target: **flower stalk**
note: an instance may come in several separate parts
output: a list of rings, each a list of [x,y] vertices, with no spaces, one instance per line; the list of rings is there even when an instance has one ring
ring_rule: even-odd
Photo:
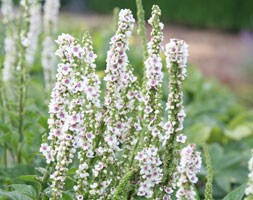
[[[186,76],[186,66],[187,58],[188,54],[187,45],[184,41],[176,39],[171,39],[170,43],[167,44],[165,50],[167,69],[168,67],[170,79],[169,84],[169,93],[167,105],[168,115],[168,122],[164,125],[165,134],[164,138],[165,152],[163,163],[164,174],[163,181],[164,185],[171,184],[171,189],[175,189],[175,180],[173,180],[175,175],[176,169],[179,164],[180,154],[180,144],[185,143],[186,139],[186,136],[182,134],[183,126],[183,121],[186,115],[184,111],[183,101],[182,82]]]

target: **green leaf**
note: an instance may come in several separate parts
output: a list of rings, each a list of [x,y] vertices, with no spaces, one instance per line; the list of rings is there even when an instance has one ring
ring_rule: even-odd
[[[243,198],[246,186],[246,184],[244,184],[238,187],[227,195],[223,200],[242,200],[242,198]]]
[[[239,125],[232,129],[229,129],[225,130],[225,135],[232,139],[237,140],[239,140],[252,134],[253,134],[253,126],[252,122],[243,122],[243,123]]]
[[[0,195],[3,196],[7,197],[11,200],[34,200],[28,196],[16,191],[8,191],[0,190]]]
[[[188,140],[190,143],[201,144],[204,142],[206,142],[209,138],[211,134],[212,128],[209,126],[202,124],[196,124],[192,126],[191,126],[189,130],[187,132],[187,136]]]
[[[35,190],[32,186],[23,184],[12,184],[11,187],[16,191],[21,193],[34,199],[35,197],[36,199],[36,195],[37,195]]]
[[[25,181],[29,182],[33,182],[35,187],[37,190],[37,191],[41,191],[42,187],[41,183],[37,180],[37,176],[35,175],[22,175],[24,176],[19,176],[19,179]]]
[[[221,189],[227,193],[230,191],[231,187],[230,185],[231,179],[229,176],[224,176],[221,174],[217,175],[214,179],[215,182],[220,188]]]
[[[26,181],[34,182],[38,182],[37,178],[36,180],[36,175],[22,175],[24,176],[19,176],[19,179]]]

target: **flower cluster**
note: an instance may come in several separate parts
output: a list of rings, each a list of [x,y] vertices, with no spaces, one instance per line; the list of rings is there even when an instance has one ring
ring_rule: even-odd
[[[157,148],[153,146],[152,146],[148,148],[145,148],[136,155],[135,159],[139,162],[140,168],[140,173],[141,181],[140,181],[138,190],[137,195],[140,196],[145,196],[146,198],[150,198],[153,196],[154,190],[153,192],[155,185],[156,185],[160,183],[162,179],[162,172],[161,165],[162,163],[159,157]]]
[[[77,180],[77,184],[74,188],[76,192],[77,199],[84,199],[84,193],[88,192],[89,185],[88,182],[89,175],[88,170],[91,170],[94,176],[94,177],[98,177],[99,173],[104,167],[104,163],[100,161],[101,162],[96,162],[93,168],[87,164],[88,160],[94,158],[95,154],[99,152],[96,147],[95,142],[97,131],[99,127],[99,124],[102,119],[102,115],[99,113],[97,113],[101,105],[99,97],[100,97],[100,82],[99,78],[95,72],[96,67],[95,62],[96,55],[94,54],[92,46],[92,42],[87,32],[83,39],[84,48],[86,51],[86,55],[83,59],[84,65],[83,71],[83,75],[87,78],[87,84],[84,91],[84,97],[85,103],[83,131],[79,135],[77,139],[78,143],[79,153],[78,151],[79,166],[76,172]]]
[[[118,30],[111,40],[111,46],[107,54],[107,64],[105,72],[106,72],[105,80],[106,82],[106,87],[105,106],[107,110],[105,119],[105,123],[107,126],[104,139],[107,144],[112,152],[119,150],[119,146],[125,141],[127,136],[128,136],[131,119],[126,115],[134,109],[134,102],[139,94],[135,90],[127,91],[132,88],[130,86],[136,81],[136,77],[133,75],[133,71],[129,64],[128,56],[126,52],[128,49],[128,39],[131,35],[135,20],[134,19],[130,10],[126,9],[122,9],[119,14]]]
[[[167,150],[165,153],[163,164],[164,164],[164,173],[165,175],[163,180],[164,186],[169,185],[170,192],[167,196],[171,197],[174,192],[176,188],[177,170],[177,166],[179,165],[180,153],[179,155],[180,148],[180,144],[185,143],[186,139],[186,136],[182,134],[183,126],[183,121],[186,115],[184,111],[183,103],[182,82],[186,76],[186,65],[188,53],[187,46],[185,42],[181,40],[175,39],[171,39],[170,43],[167,44],[165,49],[166,61],[170,77],[169,86],[169,92],[167,105],[168,115],[168,122],[164,125],[164,129],[165,133],[163,142]],[[168,152],[173,152],[173,155],[172,155]]]
[[[88,113],[92,113],[94,108],[92,106],[100,107],[100,103],[99,99],[100,93],[100,81],[95,73],[95,65],[94,63],[96,56],[87,44],[83,47],[79,44],[77,42],[75,38],[67,34],[62,34],[57,41],[59,48],[56,53],[60,57],[63,62],[58,65],[57,81],[53,90],[49,107],[50,118],[48,122],[50,130],[48,140],[51,141],[51,148],[42,148],[48,145],[43,144],[41,148],[43,155],[45,155],[48,163],[56,160],[55,171],[51,175],[52,183],[51,187],[55,196],[61,196],[69,164],[71,163],[77,148],[81,148],[84,151],[88,150],[92,156],[92,150],[89,145],[94,137],[94,133],[86,132],[87,126],[86,124],[90,116]],[[85,163],[81,161],[80,170],[85,169]]]
[[[4,82],[7,82],[11,80],[12,79],[15,68],[15,66],[17,62],[17,45],[16,47],[17,40],[14,35],[8,35],[5,37],[4,44],[5,56],[3,65],[2,78]]]
[[[167,44],[165,52],[166,58],[166,62],[171,78],[169,86],[169,93],[167,105],[168,113],[168,122],[165,128],[167,138],[165,139],[169,139],[171,134],[175,134],[183,130],[183,121],[186,115],[184,111],[183,103],[182,82],[186,76],[186,66],[188,54],[188,46],[184,41],[175,39],[171,39],[170,43]],[[177,134],[176,138],[178,142],[184,143],[185,139],[185,136]]]
[[[10,0],[2,0],[1,3],[1,12],[3,16],[3,20],[4,24],[7,24],[13,21],[15,18],[13,2]]]
[[[60,1],[58,0],[53,0],[55,1],[50,0],[46,0],[45,2],[44,9],[43,23],[44,31],[44,40],[42,46],[43,46],[42,57],[42,64],[44,73],[45,85],[48,90],[51,87],[54,80],[57,63],[56,65],[56,58],[54,54],[55,48],[54,39],[57,29],[56,30],[57,24],[60,5]]]
[[[145,123],[148,127],[148,130],[144,139],[147,141],[147,145],[153,140],[162,140],[161,125],[161,106],[162,108],[161,101],[161,89],[163,77],[162,66],[162,60],[160,55],[161,49],[161,42],[163,39],[163,32],[162,34],[163,25],[160,21],[161,12],[158,6],[154,5],[152,8],[152,15],[149,22],[152,27],[151,40],[148,44],[148,57],[145,62],[145,66],[146,72],[145,70],[144,93],[144,102],[145,106],[144,115]]]
[[[28,42],[26,50],[26,59],[27,63],[31,66],[33,64],[37,50],[39,36],[41,31],[41,5],[39,1],[35,0],[34,0],[30,2],[29,9],[29,30],[27,34],[27,38]]]
[[[119,14],[117,31],[111,40],[106,62],[105,79],[106,88],[104,102],[100,103],[100,80],[95,72],[96,68],[95,62],[96,56],[93,50],[92,42],[87,32],[80,44],[72,35],[64,34],[60,35],[57,41],[59,48],[56,52],[62,62],[58,66],[57,80],[53,89],[49,106],[50,117],[48,121],[50,131],[46,142],[41,145],[41,152],[46,158],[47,163],[52,166],[53,171],[50,177],[52,192],[52,200],[61,199],[67,173],[72,163],[76,169],[74,174],[75,184],[73,188],[77,200],[92,199],[111,199],[115,200],[132,198],[131,195],[158,200],[169,200],[176,196],[180,200],[183,194],[187,199],[195,199],[193,184],[197,182],[197,174],[201,165],[200,153],[195,151],[195,145],[190,145],[182,149],[180,145],[186,141],[186,136],[182,134],[184,115],[181,84],[185,76],[187,45],[182,41],[173,39],[166,47],[166,58],[170,76],[169,94],[167,107],[168,111],[168,121],[164,124],[162,119],[161,90],[163,78],[161,51],[162,33],[163,25],[160,21],[161,12],[158,6],[153,6],[151,18],[149,22],[153,28],[151,34],[151,40],[148,45],[148,56],[145,62],[145,79],[142,91],[140,90],[137,79],[133,73],[133,69],[128,60],[127,51],[129,47],[129,38],[132,34],[133,26],[135,21],[130,10],[126,9],[121,10]],[[131,189],[130,193],[123,191]],[[137,183],[137,188],[132,186]]]
[[[248,166],[249,170],[248,179],[248,183],[245,191],[245,195],[248,196],[244,199],[247,200],[251,200],[253,197],[253,149],[252,151],[252,156],[250,160],[249,161]]]
[[[6,35],[4,41],[4,46],[5,56],[3,65],[2,78],[4,82],[7,82],[11,80],[13,76],[14,71],[17,60],[17,31],[15,27],[12,23],[15,20],[14,9],[12,1],[8,0],[2,0],[1,5],[1,10],[3,17],[3,23],[5,24],[6,28]]]
[[[196,199],[196,193],[193,184],[197,183],[198,179],[197,174],[200,170],[202,161],[201,158],[200,153],[195,150],[196,146],[192,144],[182,149],[180,155],[181,155],[180,162],[180,166],[179,164],[177,171],[178,169],[179,177],[177,183],[178,188],[179,188],[176,194],[177,198],[177,199],[182,200],[180,199],[185,199],[189,200]]]

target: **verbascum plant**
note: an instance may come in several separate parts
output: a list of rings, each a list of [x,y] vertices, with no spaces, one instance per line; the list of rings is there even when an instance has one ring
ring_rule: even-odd
[[[66,189],[65,182],[68,177],[75,181],[73,188],[75,198],[79,200],[89,199],[96,200],[111,199],[115,200],[134,199],[140,198],[161,200],[172,199],[185,199],[189,200],[196,199],[197,194],[194,189],[194,185],[198,180],[197,175],[201,166],[201,157],[194,144],[184,145],[187,137],[182,133],[185,114],[183,104],[182,82],[186,76],[186,65],[188,53],[186,44],[183,40],[172,39],[165,49],[166,60],[170,78],[169,88],[170,92],[167,105],[168,115],[168,120],[165,124],[163,117],[162,95],[163,71],[162,57],[163,49],[161,45],[163,38],[163,25],[160,21],[161,12],[158,6],[153,6],[152,13],[149,23],[152,27],[150,42],[146,45],[147,56],[145,60],[145,79],[142,90],[128,58],[129,42],[134,26],[135,21],[129,8],[120,10],[117,25],[116,34],[111,38],[110,47],[107,53],[105,76],[105,94],[104,99],[100,100],[100,81],[95,72],[96,67],[95,62],[96,55],[94,53],[90,36],[86,33],[81,43],[72,36],[63,33],[57,40],[59,47],[56,53],[62,61],[58,66],[57,80],[53,89],[49,106],[50,117],[48,121],[50,131],[41,146],[40,151],[46,158],[51,175],[49,180],[51,191],[50,199],[54,200],[63,198],[63,194]],[[74,171],[73,176],[68,173],[70,169]]]
[[[1,10],[3,17],[3,22],[5,26],[5,33],[6,33],[4,41],[4,49],[5,55],[4,59],[2,75],[2,79],[5,83],[9,81],[13,78],[13,74],[15,70],[17,63],[17,41],[18,37],[17,33],[17,29],[14,24],[15,19],[13,2],[10,0],[2,0],[1,5]]]
[[[245,200],[252,200],[253,198],[253,149],[252,151],[252,156],[249,161],[248,164],[249,172],[248,177],[248,181],[247,186],[245,192],[246,197]]]
[[[26,55],[26,61],[29,68],[32,68],[32,66],[34,62],[37,50],[39,37],[40,34],[42,29],[41,26],[42,26],[41,19],[41,5],[40,1],[36,0],[32,0],[34,1],[30,1],[29,10],[29,30],[27,34],[27,44],[28,48],[26,48],[25,57]]]
[[[44,39],[42,45],[43,47],[41,60],[43,68],[44,75],[44,79],[46,90],[52,89],[51,88],[54,81],[57,66],[57,62],[55,54],[54,54],[56,46],[54,41],[56,36],[57,30],[58,14],[59,16],[60,1],[58,0],[46,0],[43,9],[44,13],[43,18],[43,33]]]

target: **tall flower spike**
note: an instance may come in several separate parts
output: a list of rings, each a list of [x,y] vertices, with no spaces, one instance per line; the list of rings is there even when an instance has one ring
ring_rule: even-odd
[[[248,164],[249,172],[248,177],[248,181],[247,186],[245,192],[246,197],[245,200],[252,200],[253,198],[253,149],[252,151],[252,156],[249,161]]]
[[[107,55],[107,65],[105,71],[106,75],[104,80],[106,81],[105,108],[104,122],[106,128],[104,134],[104,143],[101,144],[105,152],[102,157],[102,159],[107,165],[107,171],[103,169],[103,174],[109,174],[102,178],[105,181],[110,181],[112,175],[115,177],[110,184],[110,188],[113,184],[116,187],[120,178],[119,170],[108,170],[109,169],[115,169],[116,166],[124,170],[128,155],[126,150],[134,138],[130,133],[134,132],[136,126],[138,131],[140,128],[139,124],[134,124],[136,101],[141,100],[141,96],[138,91],[137,92],[133,86],[136,82],[136,78],[133,73],[133,69],[129,63],[128,57],[126,52],[129,48],[129,44],[128,40],[132,33],[135,21],[130,10],[128,9],[122,9],[119,14],[118,27],[116,34],[112,38],[110,43],[111,45]],[[102,193],[108,198],[112,198],[114,191],[112,190],[105,193]],[[117,159],[117,152],[120,152],[121,157]]]
[[[194,144],[191,144],[181,150],[180,155],[180,162],[178,167],[177,170],[179,174],[179,177],[177,181],[177,187],[179,188],[177,191],[176,196],[178,200],[191,200],[196,199],[196,192],[194,188],[194,184],[196,184],[198,180],[197,175],[197,173],[199,173],[201,166],[202,161],[201,158],[200,153],[195,150],[196,148]]]
[[[5,26],[6,33],[4,41],[4,48],[5,54],[3,66],[2,77],[2,81],[6,82],[10,81],[14,75],[13,75],[17,62],[17,31],[15,26],[13,23],[14,19],[15,19],[13,3],[11,0],[2,0],[1,6],[1,10],[3,17],[3,22]]]
[[[30,1],[29,10],[29,31],[27,35],[27,39],[28,43],[27,45],[28,47],[26,50],[26,61],[29,65],[29,67],[32,67],[33,62],[34,62],[37,50],[39,36],[41,31],[41,3],[37,0],[32,0]]]
[[[130,124],[127,115],[134,107],[127,105],[126,98],[135,99],[137,94],[134,91],[133,94],[127,94],[129,87],[129,85],[136,81],[136,77],[133,75],[132,70],[129,65],[129,61],[126,52],[129,48],[128,39],[131,36],[134,24],[134,19],[130,10],[126,9],[122,9],[119,14],[118,30],[111,40],[111,46],[107,54],[107,66],[105,71],[106,75],[105,77],[106,85],[105,106],[107,111],[105,121],[107,128],[105,132],[105,140],[108,145],[109,149],[108,150],[112,152],[119,150],[119,146],[123,143],[127,136],[129,131]]]
[[[49,106],[50,119],[49,120],[49,127],[50,131],[48,140],[51,141],[50,145],[43,143],[41,149],[42,154],[46,156],[48,164],[49,163],[55,160],[54,172],[51,175],[53,196],[52,199],[61,198],[64,185],[69,165],[71,163],[77,148],[81,145],[80,138],[84,137],[85,126],[84,122],[85,109],[89,107],[86,103],[84,94],[88,91],[90,91],[89,86],[90,87],[86,72],[86,67],[83,66],[82,61],[84,60],[90,63],[90,66],[94,66],[95,55],[89,57],[89,52],[87,48],[82,48],[71,35],[63,34],[57,40],[59,47],[56,53],[61,59],[63,61],[58,66],[57,81],[53,90],[51,102]],[[93,102],[97,102],[96,98],[99,96],[99,92],[95,93],[95,88],[92,88],[92,94],[90,98]]]
[[[162,119],[161,114],[162,107],[161,102],[161,89],[163,76],[162,67],[162,61],[160,56],[161,46],[161,42],[163,39],[163,32],[162,34],[163,25],[160,21],[161,12],[158,6],[154,5],[152,8],[152,15],[148,22],[152,25],[151,40],[148,44],[148,50],[147,48],[148,56],[145,64],[146,72],[145,70],[144,93],[144,123],[148,130],[145,130],[144,139],[143,143],[145,147],[142,151],[138,152],[135,158],[138,162],[140,168],[141,182],[140,182],[137,194],[139,196],[144,196],[147,198],[151,198],[154,193],[154,187],[161,182],[162,172],[160,165],[162,164],[158,153],[159,141],[162,140],[162,128],[161,123]],[[152,162],[145,162],[149,160]]]
[[[57,65],[56,56],[54,55],[55,49],[54,39],[57,31],[57,24],[59,12],[60,5],[60,1],[58,0],[46,0],[44,7],[43,28],[44,26],[44,40],[42,46],[43,46],[42,57],[42,64],[43,68],[45,85],[47,90],[49,90],[52,86],[55,76],[56,67]]]
[[[169,93],[167,105],[168,113],[168,121],[164,127],[165,134],[164,139],[164,144],[166,148],[163,164],[164,170],[164,174],[163,181],[164,185],[170,185],[169,190],[173,192],[176,187],[176,183],[173,177],[175,177],[176,167],[178,166],[179,158],[179,148],[180,144],[186,142],[186,136],[182,134],[183,126],[183,121],[186,115],[184,111],[183,102],[182,82],[186,76],[186,67],[188,52],[188,46],[184,41],[176,39],[171,39],[170,43],[167,43],[165,53],[166,57],[166,61],[169,72],[170,77],[169,88]]]
[[[162,66],[162,60],[160,55],[161,51],[161,43],[163,39],[163,35],[162,31],[163,29],[163,25],[160,21],[161,12],[158,6],[154,5],[152,8],[152,15],[148,22],[151,24],[152,28],[151,36],[151,40],[148,44],[148,57],[145,63],[146,72],[145,73],[146,76],[144,96],[144,102],[145,106],[144,113],[144,118],[145,124],[148,128],[144,136],[145,144],[149,145],[152,142],[162,140],[161,120],[161,112],[162,108],[161,101],[161,90],[163,77]]]
[[[101,106],[99,96],[100,98],[100,81],[98,76],[96,75],[95,70],[96,66],[94,62],[95,62],[96,55],[94,54],[91,39],[88,33],[85,33],[83,40],[84,47],[86,54],[83,58],[83,66],[84,64],[83,74],[86,78],[86,86],[84,92],[84,96],[83,101],[85,106],[84,111],[84,117],[83,131],[77,136],[76,140],[80,149],[78,153],[78,157],[80,162],[78,168],[76,172],[77,180],[77,184],[73,187],[76,192],[76,198],[80,200],[85,198],[85,194],[87,194],[89,190],[89,186],[88,182],[89,176],[89,171],[93,171],[93,176],[97,177],[99,173],[105,165],[100,161],[95,163],[94,167],[90,164],[95,155],[96,149],[96,140],[99,127],[99,122],[101,121],[102,115],[98,110]]]

